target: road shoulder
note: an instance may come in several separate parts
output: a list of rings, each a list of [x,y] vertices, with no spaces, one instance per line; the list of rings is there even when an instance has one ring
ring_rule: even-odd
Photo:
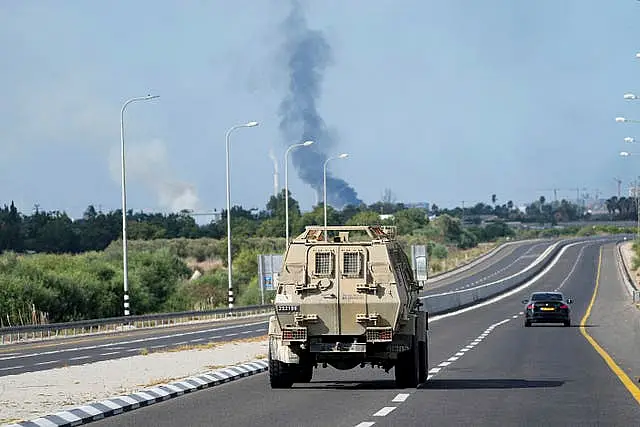
[[[617,251],[616,244],[608,244],[603,247],[599,286],[596,298],[590,315],[585,326],[587,331],[633,381],[637,383],[640,376],[640,360],[637,356],[640,352],[640,311],[633,302],[628,292],[619,267],[615,251]],[[596,283],[591,283],[584,286],[594,287]]]

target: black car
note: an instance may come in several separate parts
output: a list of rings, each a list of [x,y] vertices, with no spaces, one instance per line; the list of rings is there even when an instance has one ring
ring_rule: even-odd
[[[573,301],[569,298],[565,298],[561,292],[533,292],[528,300],[522,300],[523,304],[526,304],[524,326],[529,327],[533,323],[562,323],[567,327],[571,325],[570,310],[569,306]]]

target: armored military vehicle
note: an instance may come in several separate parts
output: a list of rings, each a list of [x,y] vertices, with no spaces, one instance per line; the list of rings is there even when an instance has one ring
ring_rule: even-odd
[[[411,263],[396,239],[396,227],[366,226],[307,226],[304,232],[291,241],[285,253],[274,300],[275,314],[269,320],[269,373],[271,388],[287,388],[298,382],[310,382],[315,368],[329,365],[341,371],[369,365],[382,368],[388,373],[395,366],[395,380],[398,387],[414,387],[427,380],[427,332],[428,314],[422,310],[418,294],[423,287],[414,280]]]

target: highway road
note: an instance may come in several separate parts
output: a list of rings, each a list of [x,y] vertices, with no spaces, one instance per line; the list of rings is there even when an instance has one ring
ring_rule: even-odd
[[[529,265],[548,248],[558,240],[547,239],[542,241],[529,241],[503,247],[499,252],[490,257],[487,261],[479,264],[468,269],[439,280],[436,278],[434,282],[427,282],[425,290],[421,295],[427,295],[464,289],[492,282],[519,272]]]
[[[266,335],[268,315],[262,317],[219,322],[211,322],[160,328],[59,339],[42,342],[12,344],[0,346],[0,376],[10,375],[120,358],[138,354],[142,351],[160,351],[187,345],[197,345]],[[435,289],[439,292],[486,282],[504,277],[528,265],[551,244],[551,240],[543,242],[525,242],[507,246],[481,263],[458,273],[454,273],[432,284],[427,294]]]
[[[220,322],[211,322],[154,329],[146,329],[116,334],[89,336],[42,342],[2,346],[0,350],[0,376],[11,375],[27,372],[43,370],[120,358],[140,354],[144,350],[152,352],[188,345],[196,345],[262,336],[267,333],[267,315],[261,317]]]
[[[494,426],[517,425],[637,425],[640,418],[640,389],[631,394],[585,336],[592,332],[596,338],[610,336],[615,323],[587,323],[584,328],[577,327],[591,303],[603,258],[604,291],[618,285],[610,242],[602,253],[603,242],[582,242],[566,249],[560,259],[536,282],[527,288],[511,291],[495,301],[455,314],[432,319],[430,323],[430,379],[418,389],[394,389],[393,373],[367,367],[349,371],[338,371],[331,368],[317,369],[310,384],[296,384],[292,390],[270,390],[266,373],[191,394],[95,422],[95,427],[118,426],[243,426],[266,425],[291,426],[442,426],[471,425]],[[537,325],[524,329],[521,300],[535,290],[561,290],[576,301],[572,306],[573,327]],[[616,354],[625,354],[623,339],[614,350]],[[597,307],[606,307],[595,298],[594,319],[598,319]]]

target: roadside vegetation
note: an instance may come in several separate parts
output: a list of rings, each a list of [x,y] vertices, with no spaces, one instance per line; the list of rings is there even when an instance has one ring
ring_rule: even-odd
[[[640,241],[638,240],[634,240],[631,247],[633,252],[632,263],[631,267],[635,273],[636,272],[640,269]]]
[[[123,279],[120,211],[98,212],[91,205],[80,220],[71,220],[65,213],[36,211],[31,215],[21,215],[12,203],[0,210],[0,326],[48,323],[119,316],[122,312]],[[226,213],[217,221],[199,227],[187,212],[167,215],[129,212],[129,280],[132,314],[212,309],[226,306],[227,293],[226,236]],[[437,274],[468,262],[507,240],[528,238],[617,233],[629,231],[614,226],[560,227],[541,229],[521,229],[509,225],[509,221],[518,221],[524,224],[540,221],[555,224],[582,218],[578,207],[565,201],[548,204],[543,200],[534,201],[523,213],[510,203],[498,206],[493,195],[493,206],[480,203],[472,208],[444,210],[432,205],[430,209],[411,207],[385,200],[369,206],[348,206],[339,211],[328,207],[328,223],[353,225],[366,224],[395,225],[399,233],[398,239],[408,252],[413,244],[427,244],[431,274]],[[261,299],[257,273],[258,254],[282,253],[285,247],[284,230],[284,192],[277,198],[271,197],[265,210],[255,213],[237,206],[232,208],[233,246],[233,275],[237,305],[259,304]],[[289,198],[291,234],[295,236],[307,225],[324,223],[322,205],[302,214],[295,199]],[[272,298],[271,292],[265,292],[266,302]]]

